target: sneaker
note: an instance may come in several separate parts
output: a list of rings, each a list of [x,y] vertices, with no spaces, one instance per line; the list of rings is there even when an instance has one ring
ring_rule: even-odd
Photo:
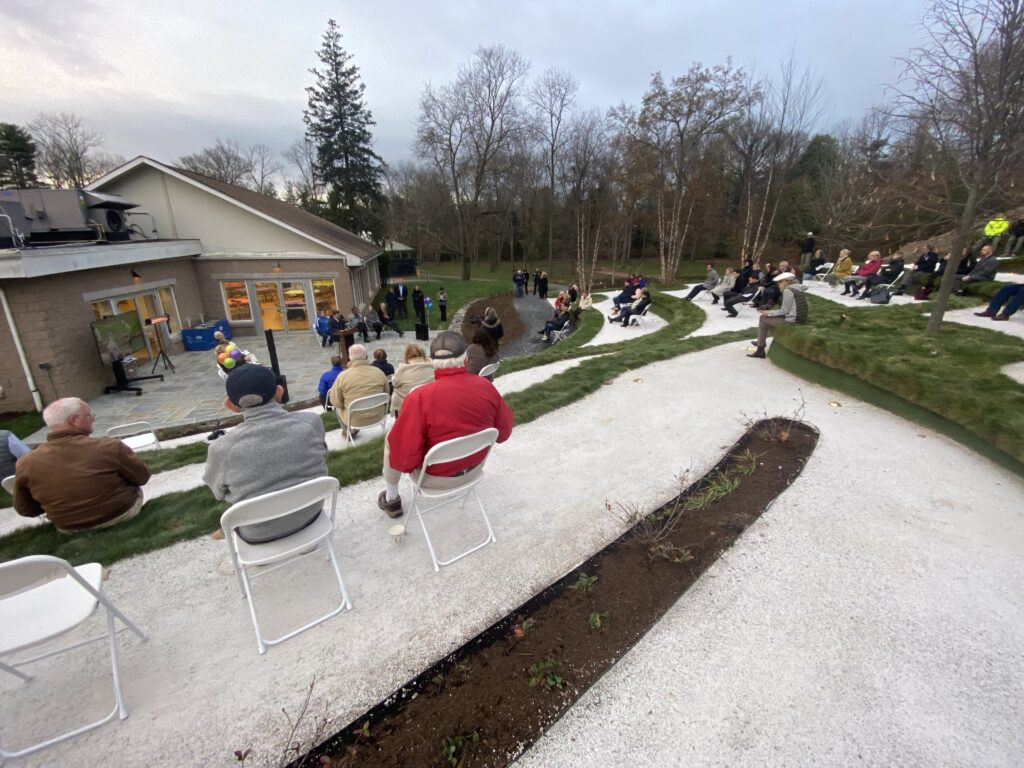
[[[391,518],[397,518],[403,515],[401,499],[400,496],[390,503],[386,499],[386,491],[381,491],[378,497],[378,507],[383,511]]]

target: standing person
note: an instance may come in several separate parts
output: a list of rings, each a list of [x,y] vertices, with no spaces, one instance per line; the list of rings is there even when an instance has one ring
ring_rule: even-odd
[[[805,238],[801,243],[800,248],[799,270],[801,274],[807,272],[814,252],[816,247],[816,241],[812,232],[808,231]]]
[[[486,307],[485,314],[482,323],[482,327],[491,337],[497,349],[500,345],[500,340],[503,336],[503,326],[495,310],[491,307]]]
[[[440,318],[441,322],[447,322],[447,295],[443,286],[438,289],[438,301],[437,301],[440,314]]]
[[[280,403],[284,392],[272,370],[260,365],[246,364],[233,371],[227,379],[225,407],[243,416],[243,422],[210,444],[203,480],[217,499],[235,503],[327,475],[325,429],[320,416],[309,411],[287,412]],[[281,518],[239,527],[236,532],[243,541],[254,544],[269,542],[291,535],[313,523],[320,515],[322,503],[318,501]]]
[[[321,345],[323,349],[331,344],[331,338],[328,331],[329,319],[328,313],[323,310],[318,311],[315,323],[315,330],[317,334],[321,339]]]
[[[407,304],[408,294],[408,290],[404,283],[404,281],[400,279],[395,287],[396,307],[397,316],[407,320],[408,317]]]
[[[538,285],[541,275],[540,270],[535,268],[533,275],[533,295],[538,295]]]
[[[419,322],[423,324],[426,324],[425,305],[425,296],[419,285],[415,285],[412,294],[412,300],[415,314]]]
[[[987,222],[984,228],[982,236],[974,245],[973,251],[978,252],[982,245],[987,241],[992,246],[993,254],[997,250],[1001,237],[1010,229],[1010,223],[1005,214],[999,213],[992,219]]]
[[[538,292],[540,300],[546,300],[547,298],[549,278],[546,272],[542,271],[540,275],[540,287]]]
[[[385,297],[386,311],[387,317],[394,318],[396,317],[398,302],[396,293],[394,287],[389,288]]]
[[[145,463],[123,442],[115,438],[92,438],[94,416],[87,403],[77,397],[57,399],[43,410],[43,420],[49,428],[46,443],[18,458],[15,468],[14,510],[23,517],[38,517],[45,514],[60,533],[69,533],[96,528],[105,528],[131,519],[139,513],[143,504],[142,488],[152,475]]]
[[[397,490],[402,473],[412,473],[420,468],[429,450],[438,443],[492,428],[498,429],[497,443],[503,443],[510,437],[515,416],[492,383],[481,377],[470,375],[465,368],[467,345],[461,334],[444,330],[431,342],[430,355],[435,372],[435,382],[410,393],[403,403],[401,415],[385,439],[383,462],[384,489],[378,495],[378,507],[392,518],[402,516],[402,502]],[[422,480],[423,487],[442,489],[466,482],[481,472],[479,466],[487,454],[482,451],[468,457],[428,468]]]

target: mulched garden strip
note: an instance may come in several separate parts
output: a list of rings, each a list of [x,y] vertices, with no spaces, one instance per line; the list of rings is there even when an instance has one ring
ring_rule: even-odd
[[[789,419],[771,419],[755,423],[708,474],[578,567],[397,690],[292,764],[292,768],[318,765],[351,768],[359,766],[506,766],[519,757],[592,685],[628,651],[799,475],[819,439],[814,427]],[[677,503],[684,509],[670,533],[655,545],[638,531],[661,519]],[[740,469],[741,464],[753,469],[749,474]]]

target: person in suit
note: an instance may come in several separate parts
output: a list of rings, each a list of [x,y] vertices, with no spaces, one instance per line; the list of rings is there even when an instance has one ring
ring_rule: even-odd
[[[396,300],[396,317],[408,318],[407,304],[408,294],[408,290],[403,281],[399,280],[394,289]]]

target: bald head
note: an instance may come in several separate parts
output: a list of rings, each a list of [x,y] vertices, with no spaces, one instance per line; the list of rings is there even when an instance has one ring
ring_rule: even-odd
[[[352,360],[367,360],[367,351],[364,345],[360,344],[353,344],[349,349],[349,358]]]

